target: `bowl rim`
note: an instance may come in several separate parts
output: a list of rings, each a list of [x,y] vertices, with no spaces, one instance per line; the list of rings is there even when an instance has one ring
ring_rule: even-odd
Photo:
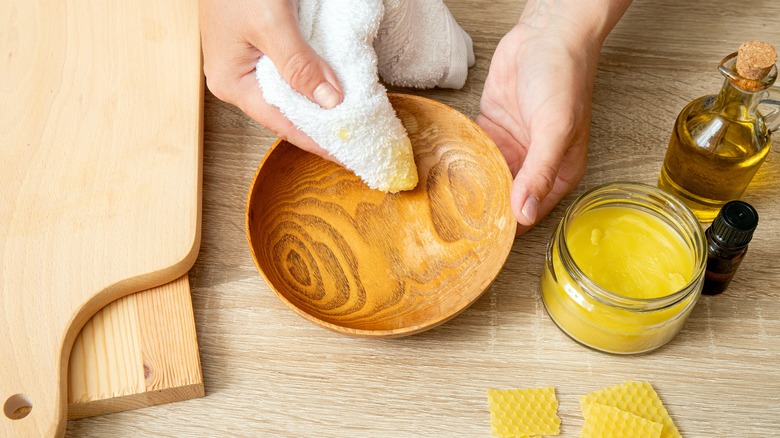
[[[503,269],[509,256],[516,236],[512,225],[516,223],[510,207],[509,212],[513,222],[509,225],[513,230],[505,245],[506,249],[501,266],[478,293],[451,312],[439,314],[424,323],[387,330],[356,329],[332,323],[311,314],[292,303],[269,279],[259,262],[258,256],[252,243],[252,232],[250,226],[250,210],[251,202],[261,171],[273,153],[282,143],[289,142],[282,138],[277,138],[262,159],[256,169],[247,193],[245,206],[244,223],[245,235],[255,267],[263,279],[266,285],[284,304],[306,320],[316,325],[337,333],[366,338],[395,338],[418,334],[443,324],[459,315],[474,304],[487,291]],[[500,152],[491,137],[473,120],[454,108],[435,100],[415,95],[400,93],[388,93],[389,98],[396,97],[421,101],[435,106],[457,115],[475,128]],[[508,166],[504,161],[504,167],[510,190],[513,179]],[[291,143],[291,147],[297,147]]]

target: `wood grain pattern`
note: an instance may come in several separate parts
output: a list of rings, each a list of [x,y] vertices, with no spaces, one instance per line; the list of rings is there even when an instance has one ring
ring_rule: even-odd
[[[762,39],[780,48],[780,3],[772,0],[722,1],[636,0],[605,43],[596,78],[588,170],[582,183],[550,216],[516,242],[503,270],[483,297],[456,318],[425,333],[396,340],[358,339],[323,330],[297,316],[281,303],[257,273],[246,242],[243,219],[247,192],[258,164],[276,137],[233,108],[207,94],[205,112],[203,243],[200,257],[191,272],[193,301],[208,396],[197,400],[70,422],[68,432],[71,437],[135,436],[488,437],[490,433],[486,388],[556,386],[563,438],[576,438],[583,423],[578,396],[630,379],[651,381],[685,438],[744,436],[774,437],[780,429],[780,270],[780,158],[778,138],[745,197],[762,215],[751,247],[727,292],[717,297],[703,297],[676,339],[652,354],[629,357],[605,355],[581,347],[557,329],[543,308],[537,287],[546,245],[563,212],[580,193],[600,183],[627,179],[655,185],[675,118],[689,100],[719,91],[723,79],[715,69],[719,61],[747,39]],[[496,44],[515,22],[525,2],[513,0],[446,0],[458,20],[474,38],[477,61],[463,90],[432,90],[417,93],[449,104],[472,118],[477,116],[482,87]]]
[[[156,288],[130,295],[114,302],[102,309],[85,324],[75,341],[71,352],[68,379],[68,419],[76,419],[201,397],[205,395],[198,351],[188,275]]]
[[[247,201],[247,235],[257,266],[277,295],[303,317],[326,328],[346,334],[371,337],[396,337],[422,332],[457,315],[482,295],[502,266],[511,248],[516,228],[508,198],[512,179],[504,158],[487,135],[469,119],[444,105],[417,96],[391,95],[389,99],[410,136],[420,179],[416,189],[392,195],[369,189],[356,175],[336,164],[309,154],[286,142],[277,142],[259,168]]]
[[[0,436],[50,436],[64,433],[67,407],[67,364],[73,342],[83,324],[102,307],[125,295],[169,282],[185,274],[195,260],[199,246],[202,104],[202,75],[196,4],[190,1],[156,2],[110,2],[91,0],[52,3],[44,0],[5,0],[0,3],[0,92],[4,96],[0,112],[0,291],[0,406]],[[19,408],[30,410],[21,419]]]

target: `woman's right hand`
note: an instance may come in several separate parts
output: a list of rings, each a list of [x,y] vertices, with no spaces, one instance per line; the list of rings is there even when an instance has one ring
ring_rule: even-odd
[[[269,57],[289,86],[327,110],[341,103],[343,92],[335,74],[328,64],[311,48],[300,32],[298,21],[298,1],[291,0],[200,0],[200,20],[204,68],[208,87],[215,96],[238,107],[251,118],[302,149],[329,159],[333,159],[308,136],[299,130],[275,107],[265,102],[257,81],[255,69],[258,60],[264,55]]]

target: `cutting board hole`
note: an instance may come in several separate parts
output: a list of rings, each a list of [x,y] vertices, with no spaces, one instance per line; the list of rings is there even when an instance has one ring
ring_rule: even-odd
[[[23,394],[15,394],[8,398],[5,403],[3,409],[5,416],[12,420],[18,420],[27,416],[32,411],[32,404]]]

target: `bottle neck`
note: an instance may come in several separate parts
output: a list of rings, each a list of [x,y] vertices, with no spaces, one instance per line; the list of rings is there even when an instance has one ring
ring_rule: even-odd
[[[752,121],[759,119],[757,107],[761,102],[764,96],[765,92],[750,92],[743,90],[732,83],[730,79],[726,78],[713,108],[734,120],[745,121]]]
[[[722,113],[735,120],[750,122],[757,121],[760,129],[772,133],[780,128],[780,87],[773,87],[779,71],[775,65],[762,79],[756,80],[747,79],[739,75],[736,69],[737,51],[725,57],[721,62],[718,69],[725,79],[723,86],[715,104],[715,110]],[[774,109],[759,113],[758,106],[763,103]]]
[[[740,246],[730,246],[726,243],[717,238],[712,231],[711,227],[705,231],[705,236],[709,244],[717,246],[719,250],[727,253],[730,255],[735,255],[746,250],[749,244],[745,244]]]

